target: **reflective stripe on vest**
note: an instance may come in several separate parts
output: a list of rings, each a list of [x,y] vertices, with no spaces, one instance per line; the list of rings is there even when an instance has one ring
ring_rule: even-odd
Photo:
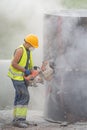
[[[11,68],[9,68],[9,72],[16,76],[23,76],[25,74],[21,73],[18,73],[12,72]]]

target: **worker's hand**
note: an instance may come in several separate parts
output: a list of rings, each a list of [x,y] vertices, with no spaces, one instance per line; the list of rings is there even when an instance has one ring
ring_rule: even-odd
[[[27,76],[30,75],[31,71],[30,73],[30,70],[26,69],[24,73],[26,77]]]
[[[31,75],[25,76],[27,75],[24,75],[24,79],[27,80],[31,80],[32,79],[33,80],[39,73],[40,72],[36,70],[32,70],[30,74]]]
[[[24,79],[28,81],[34,78],[33,77],[31,74],[27,76],[24,76]]]

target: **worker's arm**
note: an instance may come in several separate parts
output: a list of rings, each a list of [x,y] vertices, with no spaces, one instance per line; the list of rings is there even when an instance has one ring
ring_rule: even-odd
[[[11,64],[12,64],[13,67],[23,72],[25,72],[25,68],[24,68],[18,64],[21,58],[23,53],[23,49],[22,48],[18,48],[15,52],[14,57]]]

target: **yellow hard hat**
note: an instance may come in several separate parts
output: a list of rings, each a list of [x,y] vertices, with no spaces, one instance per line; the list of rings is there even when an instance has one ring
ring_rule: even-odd
[[[39,44],[38,46],[38,37],[36,35],[33,34],[27,35],[24,40],[26,40],[24,41],[30,44],[35,48],[38,48]]]

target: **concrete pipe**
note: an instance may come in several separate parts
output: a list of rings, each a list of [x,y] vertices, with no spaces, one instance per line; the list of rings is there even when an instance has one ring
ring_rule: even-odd
[[[44,16],[44,60],[51,60],[55,65],[53,78],[49,81],[51,82],[46,82],[46,98],[45,109],[44,114],[45,112],[45,117],[47,120],[56,122],[59,121],[74,121],[87,120],[87,11],[85,10],[73,10],[67,11],[69,10],[65,10],[63,11],[46,13]]]

